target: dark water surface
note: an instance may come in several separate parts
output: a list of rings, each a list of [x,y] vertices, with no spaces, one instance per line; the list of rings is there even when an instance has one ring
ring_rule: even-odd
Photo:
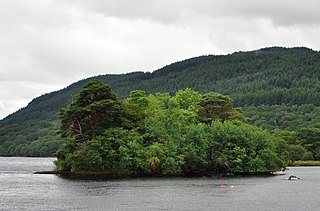
[[[320,167],[291,167],[284,175],[261,177],[246,177],[212,178],[205,177],[197,178],[148,178],[101,180],[72,180],[53,175],[37,175],[32,173],[36,171],[52,170],[54,167],[52,162],[54,158],[8,158],[0,157],[0,210],[138,210],[238,210],[320,210]],[[285,181],[289,174],[295,174],[303,179],[297,181]],[[220,185],[226,185],[224,189],[219,188]]]

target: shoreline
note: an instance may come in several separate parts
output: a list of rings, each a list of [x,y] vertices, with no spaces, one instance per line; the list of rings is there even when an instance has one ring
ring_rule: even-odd
[[[244,173],[219,173],[221,174],[213,173],[192,174],[184,175],[161,175],[139,174],[127,174],[123,173],[123,174],[119,173],[117,174],[113,173],[99,172],[64,172],[56,171],[52,170],[54,171],[38,171],[33,173],[36,174],[47,174],[60,176],[65,178],[84,179],[107,179],[130,178],[147,178],[145,177],[154,178],[170,178],[179,177],[183,178],[202,177],[211,177],[215,178],[228,177],[243,177],[264,176],[275,176],[282,175],[285,173],[283,172],[266,172]]]
[[[301,160],[299,161],[294,161],[294,162],[289,164],[288,167],[292,166],[291,167],[307,166],[320,166],[320,160],[305,161],[301,161]]]

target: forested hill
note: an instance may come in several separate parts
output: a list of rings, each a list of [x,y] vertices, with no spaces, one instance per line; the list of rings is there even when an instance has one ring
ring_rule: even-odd
[[[168,65],[151,73],[137,72],[118,75],[102,75],[79,81],[59,91],[46,94],[35,99],[26,107],[0,121],[0,155],[34,155],[31,151],[36,148],[43,147],[48,151],[48,147],[53,150],[61,143],[56,131],[58,127],[58,113],[61,107],[65,107],[75,93],[79,91],[85,83],[92,79],[97,79],[109,84],[120,98],[126,98],[129,94],[130,90],[139,89],[145,90],[149,93],[162,92],[174,93],[180,89],[190,88],[202,92],[214,91],[232,97],[235,107],[242,107],[246,116],[250,118],[249,122],[270,130],[277,128],[289,130],[295,130],[300,127],[320,127],[320,70],[320,53],[304,47],[292,48],[273,47],[247,52],[238,52],[228,55],[213,55],[196,57]]]

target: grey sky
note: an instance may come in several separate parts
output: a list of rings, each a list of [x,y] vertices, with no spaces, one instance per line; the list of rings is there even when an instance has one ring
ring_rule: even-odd
[[[0,15],[0,119],[22,107],[26,106],[32,99],[42,94],[63,88],[75,81],[94,75],[112,73],[124,73],[137,70],[152,71],[172,62],[196,56],[210,54],[224,54],[240,51],[252,50],[270,46],[305,46],[316,50],[320,50],[320,14],[318,10],[320,6],[320,1],[314,0],[224,0],[218,1],[210,0],[70,0],[1,0]]]

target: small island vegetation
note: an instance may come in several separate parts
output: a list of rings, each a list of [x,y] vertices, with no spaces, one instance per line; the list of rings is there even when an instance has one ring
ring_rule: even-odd
[[[264,173],[277,171],[286,166],[289,159],[290,145],[282,138],[283,134],[273,135],[262,129],[246,123],[246,119],[240,110],[232,107],[232,99],[216,92],[200,93],[189,88],[177,91],[173,96],[167,93],[148,94],[142,90],[133,90],[125,100],[119,100],[109,85],[97,80],[92,80],[86,84],[78,94],[74,96],[68,106],[60,111],[61,127],[61,133],[64,140],[64,144],[57,153],[56,170],[62,174],[88,174],[121,175],[179,176],[236,173]]]

